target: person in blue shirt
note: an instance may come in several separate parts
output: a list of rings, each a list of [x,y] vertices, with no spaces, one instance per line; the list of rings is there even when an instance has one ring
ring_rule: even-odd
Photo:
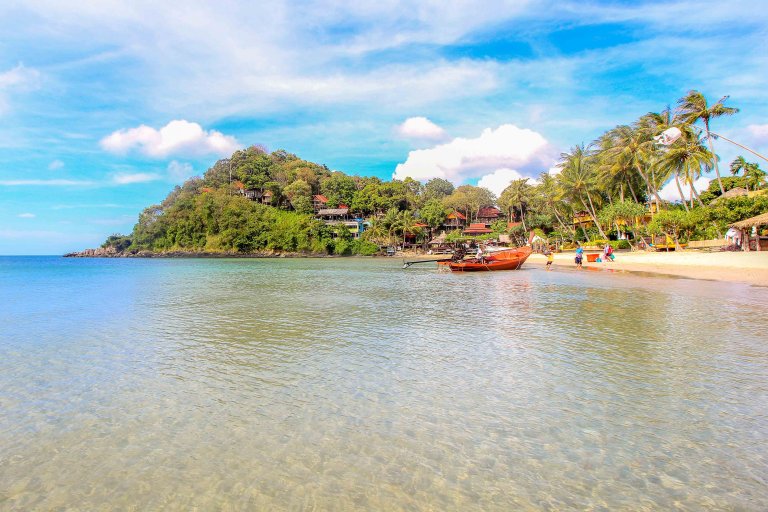
[[[581,269],[582,268],[583,256],[584,251],[579,242],[577,242],[575,261],[577,269]]]

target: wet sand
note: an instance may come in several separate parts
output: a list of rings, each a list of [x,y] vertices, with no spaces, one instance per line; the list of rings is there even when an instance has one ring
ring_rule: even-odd
[[[746,283],[761,286],[768,286],[768,252],[719,252],[713,253],[685,251],[681,252],[616,252],[614,262],[584,263],[584,267],[647,272],[680,276],[690,278]],[[573,251],[555,255],[554,266],[575,266]],[[540,254],[533,254],[526,263],[544,266],[547,258]]]

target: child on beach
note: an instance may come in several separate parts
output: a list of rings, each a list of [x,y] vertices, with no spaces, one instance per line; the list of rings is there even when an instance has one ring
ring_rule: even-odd
[[[549,271],[551,270],[553,261],[554,261],[554,252],[550,249],[548,249],[546,253],[547,259],[546,266],[546,270]]]

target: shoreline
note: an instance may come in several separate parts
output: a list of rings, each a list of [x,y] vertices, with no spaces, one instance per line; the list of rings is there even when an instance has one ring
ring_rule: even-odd
[[[644,272],[695,279],[740,283],[768,287],[768,252],[728,252],[705,253],[683,252],[615,252],[615,262],[584,262],[583,267],[593,269],[607,269],[634,272]],[[573,253],[557,253],[553,265],[553,271],[558,267],[568,267],[575,268]],[[534,254],[528,259],[528,263],[542,267],[546,265],[546,257],[540,254]]]

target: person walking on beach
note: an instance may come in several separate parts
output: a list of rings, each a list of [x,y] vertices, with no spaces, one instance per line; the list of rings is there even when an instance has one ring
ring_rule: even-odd
[[[554,253],[551,248],[548,248],[545,254],[546,254],[547,258],[546,266],[546,270],[549,271],[551,270],[553,261],[554,261]]]
[[[577,245],[575,253],[576,251],[575,261],[577,269],[582,269],[583,255],[584,251],[579,242],[576,242]]]

